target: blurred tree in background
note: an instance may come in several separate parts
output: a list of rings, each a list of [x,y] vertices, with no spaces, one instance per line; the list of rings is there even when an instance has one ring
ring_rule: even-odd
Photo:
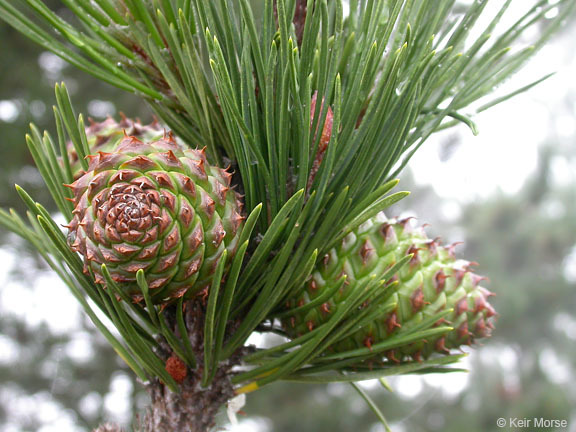
[[[3,282],[0,291],[0,431],[40,431],[49,424],[55,426],[51,430],[90,430],[109,416],[104,405],[120,408],[127,402],[106,398],[115,388],[120,397],[131,396],[128,407],[130,416],[137,399],[130,391],[135,387],[132,375],[107,342],[85,316],[77,313],[78,306],[69,300],[69,294],[39,257],[21,239],[0,230],[0,278]],[[65,81],[78,104],[78,109],[97,120],[101,120],[109,114],[118,116],[118,105],[135,117],[150,120],[151,114],[147,106],[132,95],[118,90],[72,68],[56,56],[31,43],[10,27],[2,25],[0,29],[0,153],[0,182],[5,185],[17,183],[31,190],[53,211],[53,206],[43,181],[35,169],[24,139],[31,121],[43,129],[53,130],[54,82]],[[64,298],[58,313],[62,322],[56,329],[42,313],[42,302],[51,297],[39,281],[46,278]],[[0,188],[0,206],[21,209],[21,203],[14,188]],[[25,313],[17,306],[21,302],[31,305],[33,310]],[[54,8],[60,2],[52,1]]]
[[[471,374],[451,377],[402,377],[391,380],[394,394],[373,383],[367,389],[387,415],[394,431],[497,431],[497,417],[538,417],[569,420],[569,431],[576,431],[576,391],[571,384],[576,376],[576,178],[558,181],[556,174],[559,164],[574,168],[575,146],[564,148],[554,135],[552,141],[541,148],[538,169],[516,195],[502,193],[463,206],[450,226],[441,212],[442,200],[431,187],[412,186],[410,177],[404,179],[405,187],[415,192],[394,211],[425,214],[431,236],[440,235],[447,240],[464,240],[462,253],[482,263],[478,273],[489,275],[492,290],[498,293],[493,303],[501,316],[490,344],[469,357]],[[0,233],[0,431],[87,431],[109,418],[126,423],[145,404],[132,375],[101,336],[76,310],[74,300],[63,298],[59,321],[66,323],[54,326],[42,312],[42,302],[47,296],[38,280],[50,278],[50,271],[32,252],[22,255],[25,248],[15,237]],[[97,119],[116,112],[119,105],[131,116],[150,119],[149,110],[135,98],[71,68],[54,55],[44,52],[8,27],[0,25],[0,181],[4,184],[19,183],[39,198],[43,182],[36,173],[23,138],[32,120],[41,130],[52,128],[53,83],[65,80],[79,110]],[[243,430],[284,432],[361,431],[380,431],[375,418],[352,388],[342,384],[323,386],[275,384],[248,397]],[[20,206],[13,189],[0,189],[0,207]],[[53,277],[54,293],[72,297]],[[35,305],[24,313],[17,306],[23,302]],[[575,99],[567,97],[573,120]],[[454,383],[450,392],[443,381]]]
[[[34,164],[23,139],[32,121],[42,130],[54,131],[52,106],[55,102],[54,97],[54,83],[65,81],[77,104],[77,110],[99,121],[109,115],[117,115],[119,105],[133,117],[140,117],[144,120],[150,120],[152,116],[148,107],[134,95],[114,88],[87,74],[82,74],[55,55],[32,43],[11,27],[0,24],[0,51],[2,58],[0,69],[0,152],[2,156],[0,178],[3,184],[19,183],[33,189],[44,187],[41,178],[34,170],[27,169]],[[14,188],[0,190],[0,205],[19,205]],[[56,9],[59,1],[51,1],[46,3]],[[47,199],[45,205],[54,205]]]

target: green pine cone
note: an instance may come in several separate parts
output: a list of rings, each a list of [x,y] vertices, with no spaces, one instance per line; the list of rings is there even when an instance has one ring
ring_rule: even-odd
[[[120,142],[127,136],[133,136],[144,142],[152,142],[162,138],[166,131],[156,119],[151,123],[144,125],[138,120],[133,120],[121,114],[121,121],[119,122],[110,117],[101,122],[95,122],[90,119],[90,125],[85,130],[89,149],[91,154],[95,154],[100,151],[105,152],[113,152]],[[73,175],[75,180],[79,178],[84,172],[81,162],[75,149],[71,141],[67,145],[67,151]]]
[[[382,307],[389,312],[359,329],[348,338],[338,342],[329,348],[331,352],[342,352],[364,347],[370,347],[394,335],[412,328],[423,320],[449,308],[454,310],[441,322],[453,328],[448,333],[387,351],[384,356],[393,361],[404,361],[408,356],[416,360],[428,357],[435,352],[445,353],[481,338],[489,336],[493,325],[490,319],[496,313],[486,299],[493,294],[478,284],[483,278],[471,272],[472,263],[462,260],[456,260],[452,246],[447,247],[427,238],[423,229],[413,229],[409,220],[386,219],[379,215],[348,235],[340,245],[329,251],[315,269],[299,296],[288,301],[286,306],[290,309],[304,306],[337,284],[342,275],[346,275],[346,281],[340,290],[331,298],[319,306],[298,311],[283,319],[283,326],[288,336],[293,338],[306,333],[327,321],[332,313],[354,290],[361,289],[370,281],[371,275],[380,275],[405,256],[414,254],[412,259],[388,282],[391,292]]]
[[[143,299],[135,279],[137,271],[142,269],[148,282],[152,299],[156,303],[164,303],[182,296],[190,297],[209,287],[223,252],[227,250],[229,264],[237,248],[239,236],[243,225],[242,206],[237,193],[230,189],[232,174],[220,168],[209,165],[202,150],[185,149],[169,134],[156,141],[147,144],[134,137],[124,137],[112,153],[102,152],[89,156],[89,169],[70,186],[74,195],[74,216],[69,225],[68,241],[72,249],[84,257],[85,273],[93,272],[96,283],[106,284],[100,265],[106,264],[113,280],[136,301]]]

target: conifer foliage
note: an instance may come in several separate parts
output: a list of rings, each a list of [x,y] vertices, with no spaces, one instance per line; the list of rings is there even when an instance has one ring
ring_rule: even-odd
[[[85,126],[83,115],[75,113],[65,84],[56,85],[56,137],[33,126],[25,141],[67,225],[63,230],[41,204],[17,187],[30,212],[25,216],[1,210],[0,223],[30,241],[71,290],[93,322],[148,389],[152,400],[149,412],[138,420],[141,430],[209,430],[220,406],[235,395],[253,391],[278,380],[309,382],[348,382],[408,373],[449,372],[462,355],[450,351],[489,334],[495,313],[468,262],[457,262],[450,249],[409,230],[407,221],[383,220],[382,211],[409,193],[393,191],[396,177],[432,133],[463,123],[476,133],[470,114],[489,108],[540,82],[526,83],[511,93],[491,98],[494,88],[514,74],[576,8],[572,0],[534,1],[509,29],[499,25],[512,1],[494,8],[489,0],[476,0],[464,7],[454,0],[372,0],[235,0],[61,1],[68,11],[53,11],[40,0],[0,0],[0,17],[40,45],[84,71],[147,101],[159,119],[147,127],[127,118]],[[246,341],[254,331],[280,334],[285,339],[271,347],[247,346]],[[545,21],[540,38],[527,47],[517,47],[527,31]],[[98,317],[105,314],[115,332]],[[552,20],[545,19],[553,8],[557,13]],[[384,424],[384,416],[370,403]]]

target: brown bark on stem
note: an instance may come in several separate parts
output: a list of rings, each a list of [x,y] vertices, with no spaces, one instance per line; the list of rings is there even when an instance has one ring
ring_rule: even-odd
[[[240,355],[236,355],[220,363],[213,380],[207,387],[202,387],[201,383],[202,379],[204,346],[203,335],[205,312],[204,307],[199,300],[186,302],[184,316],[190,341],[198,363],[195,369],[186,371],[186,377],[176,377],[173,372],[169,371],[174,378],[180,381],[180,393],[172,393],[161,381],[155,379],[146,386],[151,399],[151,403],[146,414],[140,421],[139,431],[144,432],[181,432],[208,432],[215,424],[215,417],[222,406],[235,395],[231,380],[232,368],[239,363]],[[173,316],[170,323],[173,329],[178,328]],[[166,344],[167,360],[172,354]]]
[[[209,432],[215,423],[215,418],[221,406],[235,395],[228,374],[224,369],[220,369],[211,385],[203,389],[200,384],[201,374],[197,369],[181,383],[181,393],[173,393],[162,383],[156,380],[147,385],[147,390],[151,397],[151,403],[145,416],[140,422],[140,432],[176,431],[189,432]]]
[[[295,28],[296,37],[297,37],[298,46],[301,46],[303,37],[304,29],[307,13],[307,0],[297,0],[296,5],[295,14],[293,20]]]
[[[151,400],[150,404],[145,414],[137,419],[135,431],[144,432],[209,432],[215,426],[215,419],[221,407],[229,400],[236,395],[231,381],[233,367],[239,364],[243,353],[242,350],[220,363],[212,381],[206,388],[201,385],[203,369],[203,333],[205,314],[205,308],[200,299],[196,299],[185,303],[184,317],[191,345],[196,357],[197,364],[194,369],[186,368],[184,364],[174,356],[168,344],[164,341],[160,341],[159,355],[166,361],[168,371],[179,384],[180,392],[171,392],[159,379],[154,379],[145,385]],[[122,432],[121,428],[115,425],[105,424],[98,428],[93,432]],[[166,310],[165,315],[169,325],[178,335],[174,312]]]
[[[294,12],[293,22],[296,35],[297,41],[299,47],[301,46],[303,37],[304,29],[307,13],[307,0],[296,0],[295,13]],[[278,3],[274,2],[274,14],[277,24],[277,4]]]

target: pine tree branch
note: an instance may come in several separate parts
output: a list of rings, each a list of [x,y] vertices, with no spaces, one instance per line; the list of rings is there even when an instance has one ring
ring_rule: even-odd
[[[456,356],[402,362],[384,358],[384,352],[452,331],[453,327],[437,326],[453,309],[444,307],[415,318],[411,324],[382,341],[332,353],[328,350],[353,336],[361,328],[387,315],[398,303],[393,298],[402,289],[393,279],[418,252],[409,252],[370,273],[321,324],[283,344],[248,355],[245,343],[253,331],[265,329],[287,335],[275,317],[306,310],[302,304],[291,309],[290,300],[306,294],[306,281],[329,251],[381,211],[408,194],[404,192],[391,193],[394,177],[432,134],[459,121],[474,126],[463,110],[482,100],[484,109],[509,97],[483,102],[495,87],[516,72],[576,8],[572,0],[538,1],[512,27],[492,37],[510,2],[505,3],[495,18],[482,29],[478,29],[488,1],[474,2],[452,22],[453,0],[441,0],[432,8],[427,1],[353,1],[345,18],[342,0],[267,0],[258,16],[248,0],[149,2],[127,1],[63,2],[79,20],[72,25],[39,0],[14,5],[12,0],[0,0],[0,17],[39,44],[78,67],[118,87],[142,95],[167,124],[191,146],[206,147],[213,163],[230,160],[237,172],[234,180],[244,192],[249,217],[239,241],[241,253],[233,260],[230,273],[225,275],[225,258],[216,263],[205,303],[199,298],[158,306],[141,269],[136,275],[143,302],[134,304],[104,263],[100,269],[84,266],[49,213],[21,189],[17,190],[30,211],[28,222],[14,213],[0,212],[0,223],[30,241],[70,287],[73,293],[119,354],[148,387],[153,401],[150,413],[141,420],[144,430],[208,430],[220,405],[237,393],[252,391],[280,379],[308,382],[354,381],[396,374],[452,370],[445,366],[460,359]],[[69,191],[60,186],[74,177],[67,152],[69,141],[80,158],[91,154],[82,117],[76,116],[64,85],[57,88],[57,140],[33,127],[26,142],[59,210],[69,221],[73,214]],[[510,50],[530,28],[539,23],[553,6],[560,12],[532,47]],[[118,332],[118,336],[99,320],[96,310],[104,313]],[[231,369],[241,364],[254,366],[234,374]],[[339,277],[336,287],[347,285],[347,279]],[[470,40],[473,29],[480,30],[480,37]],[[363,262],[371,249],[365,243]],[[94,278],[96,270],[102,273],[98,284]],[[381,362],[369,362],[377,354]]]

